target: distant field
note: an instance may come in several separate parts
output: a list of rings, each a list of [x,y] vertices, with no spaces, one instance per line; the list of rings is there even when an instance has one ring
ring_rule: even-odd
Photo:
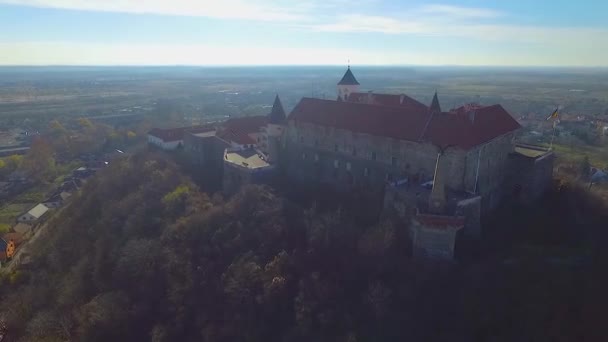
[[[0,68],[0,118],[9,116],[20,119],[32,116],[61,116],[80,115],[84,113],[111,114],[123,108],[151,103],[159,99],[175,99],[189,111],[188,115],[220,115],[220,107],[233,106],[229,114],[243,114],[246,107],[271,104],[275,92],[280,95],[288,111],[304,96],[334,99],[336,82],[344,73],[344,67],[283,67],[237,67],[215,68],[193,67],[98,67]],[[394,93],[405,93],[425,103],[429,103],[435,89],[439,92],[441,104],[446,109],[469,102],[500,103],[515,115],[545,112],[561,104],[564,111],[585,114],[602,113],[608,111],[608,69],[563,69],[432,67],[377,67],[353,66],[353,71],[363,90]]]

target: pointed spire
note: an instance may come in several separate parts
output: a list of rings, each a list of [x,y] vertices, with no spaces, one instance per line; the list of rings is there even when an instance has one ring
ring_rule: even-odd
[[[359,85],[361,84],[357,81],[352,72],[349,65],[346,72],[341,80],[338,84],[339,85]]]
[[[430,112],[435,113],[441,113],[441,109],[438,98],[437,91],[436,89],[433,97],[432,102],[430,106]]]
[[[279,98],[278,94],[277,94],[274,101],[272,109],[269,115],[269,122],[275,124],[283,124],[286,120],[286,115],[281,102]]]

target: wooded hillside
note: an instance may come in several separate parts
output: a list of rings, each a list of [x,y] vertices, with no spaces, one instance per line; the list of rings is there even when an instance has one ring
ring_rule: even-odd
[[[0,313],[6,321],[11,341],[390,341],[597,341],[608,339],[605,322],[607,248],[602,223],[608,222],[601,206],[579,188],[557,188],[543,210],[527,212],[526,223],[510,218],[521,227],[534,224],[536,229],[529,234],[519,229],[514,241],[519,247],[489,258],[458,264],[431,263],[411,260],[406,228],[388,221],[364,227],[342,211],[324,213],[298,205],[263,187],[248,187],[229,200],[204,195],[169,159],[146,153],[117,161],[88,182],[80,195],[55,219],[33,249],[37,251],[29,268],[1,277]],[[548,244],[543,244],[543,236],[553,233]],[[508,227],[507,214],[498,221]]]

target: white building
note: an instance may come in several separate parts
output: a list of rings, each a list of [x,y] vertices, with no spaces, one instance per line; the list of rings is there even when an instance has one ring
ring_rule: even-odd
[[[186,133],[201,133],[215,130],[215,128],[210,126],[193,126],[191,127],[183,127],[167,129],[155,128],[148,133],[148,143],[164,150],[174,150],[183,146],[183,138]]]
[[[27,223],[31,223],[33,224],[39,222],[42,217],[48,212],[49,208],[43,204],[38,204],[27,212],[18,217],[17,220],[18,222]]]

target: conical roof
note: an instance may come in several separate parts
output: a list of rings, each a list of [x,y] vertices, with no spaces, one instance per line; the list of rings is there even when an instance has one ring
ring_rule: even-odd
[[[350,69],[350,65],[339,83],[337,84],[340,85],[360,85],[360,84],[356,79]]]
[[[433,97],[432,102],[430,106],[430,112],[435,113],[441,113],[441,109],[438,98],[437,91],[435,91],[435,93]]]
[[[277,94],[274,101],[272,109],[269,115],[269,122],[275,124],[281,124],[285,122],[286,120],[286,115],[284,109],[280,100],[278,94]]]

